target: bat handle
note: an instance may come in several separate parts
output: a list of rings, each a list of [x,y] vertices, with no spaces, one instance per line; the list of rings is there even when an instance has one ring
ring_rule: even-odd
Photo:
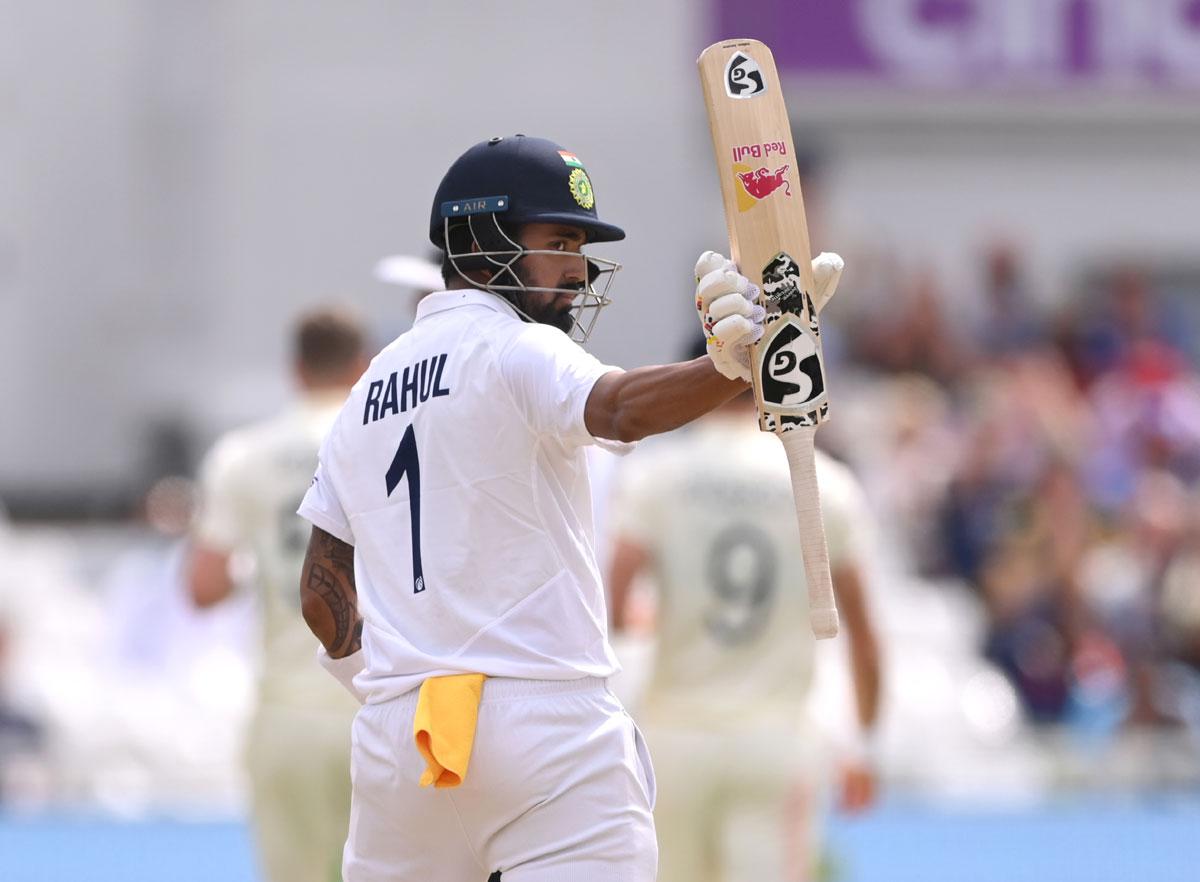
[[[789,465],[808,591],[811,628],[816,639],[827,639],[838,635],[839,619],[834,597],[815,466],[814,441],[816,426],[799,426],[778,435],[785,449]]]

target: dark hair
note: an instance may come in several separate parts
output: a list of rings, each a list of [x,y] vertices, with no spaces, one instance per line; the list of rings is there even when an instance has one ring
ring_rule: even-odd
[[[311,311],[301,315],[296,322],[294,341],[294,356],[302,369],[318,378],[335,378],[353,365],[364,353],[365,345],[363,328],[355,317],[344,311],[326,308]]]
[[[521,225],[501,221],[493,214],[476,224],[474,233],[466,219],[454,219],[447,226],[448,249],[442,253],[441,270],[444,282],[448,285],[454,280],[460,278],[459,271],[464,273],[481,270],[490,270],[494,272],[501,267],[493,260],[471,254],[472,246],[478,242],[480,249],[492,251],[512,251],[512,246],[507,240],[517,241],[521,231]],[[450,258],[451,253],[456,255],[453,263]],[[516,280],[504,282],[511,283]]]

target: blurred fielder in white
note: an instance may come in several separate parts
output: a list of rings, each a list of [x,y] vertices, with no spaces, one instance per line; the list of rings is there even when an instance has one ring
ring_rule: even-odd
[[[659,882],[808,880],[814,869],[817,805],[829,760],[823,737],[805,710],[813,674],[814,648],[787,461],[776,440],[758,429],[752,396],[748,392],[698,422],[692,430],[667,439],[622,464],[612,505],[613,554],[609,577],[614,631],[624,630],[634,616],[633,589],[639,573],[649,576],[657,594],[657,645],[639,718],[655,756],[660,790],[655,815],[660,845]],[[877,642],[868,612],[859,543],[868,519],[860,487],[847,468],[818,451],[817,467],[834,587],[848,638],[859,723],[864,734],[875,726],[879,694]],[[842,766],[842,807],[852,811],[866,808],[874,798],[874,773],[861,753]]]
[[[318,311],[303,316],[296,325],[294,347],[296,380],[303,394],[298,402],[276,417],[232,432],[220,439],[204,461],[200,483],[200,511],[194,530],[188,573],[190,594],[196,606],[209,607],[229,597],[236,587],[229,563],[237,552],[250,552],[254,562],[253,580],[261,611],[263,645],[258,707],[249,731],[247,762],[252,787],[255,836],[264,873],[270,882],[327,882],[338,878],[350,807],[349,730],[357,703],[315,663],[316,641],[302,619],[296,587],[307,543],[308,526],[295,512],[315,470],[319,445],[350,389],[366,367],[363,331],[355,320],[334,311]]]

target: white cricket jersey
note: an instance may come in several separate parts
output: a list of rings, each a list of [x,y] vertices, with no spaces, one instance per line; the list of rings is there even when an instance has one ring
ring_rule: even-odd
[[[612,535],[633,541],[649,553],[652,579],[659,592],[657,647],[645,699],[648,706],[716,721],[802,703],[811,684],[814,644],[809,622],[806,584],[786,455],[778,439],[758,430],[753,414],[713,417],[623,463],[613,507]],[[831,566],[856,557],[854,523],[860,502],[855,481],[846,468],[818,451],[817,470]]]
[[[317,526],[354,546],[359,611],[364,617],[365,672],[355,681],[375,702],[407,692],[432,675],[476,671],[491,676],[556,680],[611,676],[618,668],[607,638],[607,612],[595,558],[589,480],[583,448],[592,442],[619,449],[627,446],[592,438],[584,425],[584,407],[596,379],[615,368],[603,365],[554,327],[523,322],[505,300],[480,290],[454,290],[427,295],[419,305],[414,326],[379,354],[354,389],[322,447],[319,467],[299,512]]]
[[[193,533],[198,541],[207,546],[230,553],[243,550],[253,553],[255,586],[258,591],[263,642],[260,694],[263,702],[345,709],[348,703],[346,692],[315,663],[317,641],[301,617],[299,581],[310,528],[295,512],[311,478],[320,444],[340,409],[344,396],[310,397],[277,417],[229,433],[221,438],[206,457],[200,475],[200,509]]]

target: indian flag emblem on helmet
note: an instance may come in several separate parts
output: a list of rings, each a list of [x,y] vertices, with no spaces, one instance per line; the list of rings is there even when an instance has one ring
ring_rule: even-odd
[[[560,150],[558,153],[566,165],[577,168],[582,168],[583,165],[576,155],[568,151]]]
[[[582,207],[589,210],[593,208],[595,203],[594,195],[590,181],[586,172],[581,168],[575,168],[569,176],[569,184],[571,192],[576,202]]]

